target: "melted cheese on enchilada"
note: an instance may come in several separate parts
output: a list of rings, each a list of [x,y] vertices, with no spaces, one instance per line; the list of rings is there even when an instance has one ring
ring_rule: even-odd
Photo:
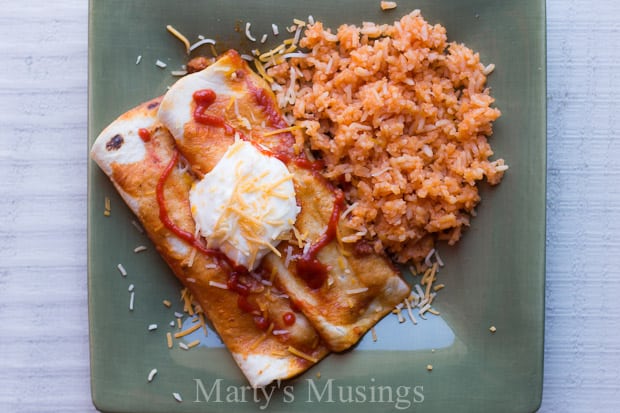
[[[250,143],[238,140],[231,146],[213,169],[209,172],[191,189],[190,196],[191,211],[202,236],[206,237],[208,248],[218,248],[237,264],[252,270],[256,268],[264,256],[272,251],[279,255],[279,251],[275,247],[279,244],[281,235],[291,230],[300,209],[297,204],[291,175],[285,165],[278,159],[263,154]]]

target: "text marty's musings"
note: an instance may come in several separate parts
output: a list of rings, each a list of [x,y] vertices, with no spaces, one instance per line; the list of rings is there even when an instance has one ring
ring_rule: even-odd
[[[303,388],[296,389],[294,385],[284,385],[279,381],[268,387],[255,388],[244,386],[225,384],[222,378],[212,381],[193,379],[195,383],[195,396],[193,403],[256,403],[261,410],[266,409],[272,402],[291,403],[295,402],[310,403],[350,404],[361,403],[391,404],[397,410],[409,409],[414,404],[418,404],[424,402],[423,385],[401,385],[397,386],[376,384],[372,377],[369,384],[349,385],[338,384],[335,379],[322,380],[306,379]]]

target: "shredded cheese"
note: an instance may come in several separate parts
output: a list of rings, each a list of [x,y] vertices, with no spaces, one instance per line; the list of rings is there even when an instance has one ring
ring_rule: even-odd
[[[274,323],[271,323],[268,328],[268,330],[250,345],[249,350],[251,351],[258,347],[272,332],[274,328]]]
[[[204,38],[195,43],[190,46],[189,49],[190,52],[196,49],[201,46],[206,44],[215,45],[216,43],[216,41],[212,39],[206,38]]]
[[[430,260],[434,253],[435,253],[435,249],[434,248],[429,251],[429,252],[426,256],[424,260],[424,262],[427,267],[431,267],[432,264],[431,264]]]
[[[228,290],[228,286],[226,284],[210,280],[209,283],[210,286],[222,289]]]
[[[200,328],[201,326],[200,324],[196,324],[191,327],[185,330],[178,332],[174,334],[174,338],[177,339],[185,336],[192,333]]]
[[[198,314],[200,322],[200,325],[203,329],[205,336],[208,336],[208,332],[205,321],[204,316],[202,312],[199,312]]]
[[[147,250],[147,247],[142,245],[140,245],[133,249],[134,253],[139,253]]]
[[[254,59],[254,63],[259,75],[269,83],[273,83],[274,79],[266,73],[266,71],[263,65],[260,61],[259,59]]]
[[[189,54],[190,52],[190,43],[188,39],[171,25],[167,25],[166,28],[167,30],[183,43],[186,49],[186,53]]]
[[[349,295],[353,295],[363,293],[368,291],[368,287],[362,287],[358,288],[345,290],[345,293]]]
[[[252,36],[252,35],[250,32],[251,23],[250,22],[246,22],[245,29],[245,34],[248,39],[253,42],[257,41],[256,40],[256,38]]]
[[[417,324],[417,320],[415,318],[413,314],[411,305],[408,299],[406,299],[404,300],[407,310],[407,311],[411,321],[414,325]]]
[[[304,128],[300,125],[294,125],[296,126],[292,126],[284,128],[273,130],[263,134],[263,137],[267,137],[272,136],[278,134],[295,131]]]
[[[123,277],[125,277],[127,276],[127,272],[123,265],[119,263],[117,266],[118,270]]]
[[[307,360],[313,363],[317,363],[319,360],[316,358],[304,352],[297,349],[290,345],[287,349],[289,353],[290,353],[296,356]]]
[[[144,230],[138,222],[134,220],[132,220],[132,224],[139,232],[143,234],[144,232]]]
[[[282,44],[277,47],[267,52],[260,55],[259,54],[259,59],[263,62],[265,62],[269,60],[269,58],[282,51],[283,51],[286,46],[285,44]]]

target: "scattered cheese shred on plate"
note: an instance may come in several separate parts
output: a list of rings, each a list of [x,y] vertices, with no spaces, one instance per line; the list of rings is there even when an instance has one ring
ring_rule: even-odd
[[[245,29],[245,34],[248,39],[253,42],[257,41],[256,40],[256,38],[252,36],[251,32],[250,31],[251,24],[250,22],[246,22]]]
[[[135,252],[133,253],[139,253],[147,250],[147,247],[145,246],[142,245],[135,247],[133,251]]]
[[[157,369],[153,368],[149,373],[147,379],[148,382],[152,382],[153,379],[157,373],[158,372]]]
[[[199,329],[202,326],[199,324],[194,324],[193,326],[185,330],[175,333],[174,336],[177,339],[185,336],[190,334],[195,331]]]
[[[213,39],[208,38],[204,38],[195,43],[190,46],[189,50],[192,51],[203,45],[207,44],[214,45],[216,44],[216,41]]]
[[[119,263],[117,266],[118,269],[120,273],[123,277],[125,277],[127,276],[127,272],[123,265]]]
[[[187,38],[172,26],[167,24],[166,28],[168,31],[181,41],[182,41],[185,46],[186,50],[186,53],[189,54],[190,52],[190,43]]]

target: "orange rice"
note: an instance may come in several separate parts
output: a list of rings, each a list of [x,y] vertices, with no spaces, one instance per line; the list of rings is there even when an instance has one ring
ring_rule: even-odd
[[[305,129],[305,139],[313,153],[325,161],[325,177],[344,189],[348,201],[352,206],[345,219],[348,232],[342,237],[345,242],[369,241],[377,252],[387,250],[397,261],[421,263],[439,239],[454,244],[460,237],[480,199],[476,182],[485,179],[492,185],[499,183],[506,168],[502,159],[489,160],[493,153],[486,138],[492,134],[492,122],[500,116],[500,111],[490,106],[494,101],[485,85],[487,75],[494,66],[482,66],[478,54],[462,44],[447,42],[446,29],[439,24],[429,25],[417,10],[391,25],[364,23],[361,27],[342,25],[334,35],[319,22],[308,26],[300,43],[309,56],[292,58],[268,69],[268,73],[278,85],[273,85],[280,105],[289,118]]]

